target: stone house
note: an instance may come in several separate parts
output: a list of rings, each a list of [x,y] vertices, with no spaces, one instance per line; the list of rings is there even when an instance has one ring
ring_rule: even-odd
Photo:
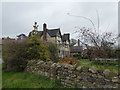
[[[80,57],[83,49],[82,45],[81,47],[80,44],[80,40],[78,38],[78,43],[77,44],[79,45],[75,46],[71,46],[70,49],[70,55],[73,56],[76,54],[80,55]]]
[[[70,34],[69,33],[65,34],[62,35],[61,32],[60,28],[53,29],[49,29],[47,28],[47,24],[44,23],[43,26],[43,31],[38,31],[38,26],[36,21],[33,27],[34,27],[34,31],[33,29],[34,33],[36,33],[41,37],[41,41],[42,40],[45,42],[51,42],[55,44],[58,48],[59,49],[58,52],[59,56],[62,57],[69,57],[70,55]],[[29,36],[30,36],[33,34],[30,32]]]

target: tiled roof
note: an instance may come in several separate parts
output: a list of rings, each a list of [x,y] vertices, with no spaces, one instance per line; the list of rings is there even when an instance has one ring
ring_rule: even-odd
[[[66,40],[70,41],[70,34],[66,34],[62,35],[61,34],[60,28],[56,28],[58,29],[46,29],[47,33],[52,37],[54,37],[60,35],[60,36],[63,42],[64,41],[68,41]],[[38,31],[38,35],[42,36],[44,31]]]
[[[48,34],[52,37],[57,36],[58,35],[58,31],[59,33],[60,31],[59,27],[58,29],[47,29]],[[61,34],[61,33],[60,32],[60,34]]]
[[[16,37],[18,37],[22,36],[27,37],[25,34],[21,34]]]
[[[43,31],[38,31],[38,35],[42,36],[43,35]]]
[[[69,34],[66,34],[62,35],[62,41],[68,41],[66,40],[70,41],[70,39]]]
[[[80,53],[82,51],[82,47],[80,46],[73,46],[70,48],[70,52],[73,53]]]
[[[57,29],[47,29],[47,33],[52,37],[57,36],[58,32],[60,32],[60,28]],[[43,35],[43,31],[39,31],[38,34],[41,36]],[[60,33],[60,34],[62,34]]]

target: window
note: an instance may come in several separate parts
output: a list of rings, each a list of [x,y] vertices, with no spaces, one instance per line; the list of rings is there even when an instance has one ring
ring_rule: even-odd
[[[59,49],[59,53],[60,55],[60,51]]]
[[[60,43],[59,39],[57,42],[58,46]]]

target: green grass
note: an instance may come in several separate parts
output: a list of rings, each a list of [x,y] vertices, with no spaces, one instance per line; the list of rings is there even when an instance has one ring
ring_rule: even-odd
[[[93,63],[88,59],[80,59],[81,63]]]
[[[113,66],[109,65],[104,65],[96,64],[91,61],[88,59],[80,59],[81,63],[80,61],[81,65],[82,66],[86,66],[87,67],[94,66],[101,70],[107,69],[111,70],[115,69],[116,70],[120,69],[120,67]],[[89,64],[84,64],[84,63],[88,63]]]
[[[0,45],[0,59],[2,56],[2,45]]]
[[[2,86],[2,64],[0,62],[0,90]]]
[[[5,88],[63,88],[63,87],[59,82],[59,81],[52,80],[48,79],[45,77],[38,75],[31,74],[26,72],[13,72],[3,71],[2,76],[3,76],[2,87]]]
[[[102,70],[108,69],[111,70],[115,70],[113,69],[117,70],[120,69],[120,67],[113,66],[109,66],[97,65],[92,65],[95,66],[99,69]]]

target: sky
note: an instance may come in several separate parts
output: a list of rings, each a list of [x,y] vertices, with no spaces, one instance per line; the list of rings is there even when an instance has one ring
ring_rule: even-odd
[[[6,37],[8,36],[12,38],[16,38],[16,36],[22,33],[26,34],[26,35],[30,34],[28,33],[33,30],[33,25],[35,21],[38,22],[39,27],[39,31],[42,31],[42,27],[43,23],[46,23],[48,29],[60,28],[60,29],[63,35],[65,33],[70,33],[70,37],[76,39],[77,34],[73,34],[77,29],[74,27],[79,26],[80,28],[85,27],[94,29],[91,23],[91,22],[83,18],[77,17],[75,17],[67,15],[67,13],[70,13],[71,15],[82,16],[89,18],[94,22],[96,29],[97,27],[97,15],[96,10],[97,10],[99,14],[100,25],[100,33],[107,32],[112,32],[116,35],[118,32],[118,7],[117,2],[2,2],[2,6],[0,3],[0,7],[2,7],[2,11],[0,10],[2,21],[0,24],[2,28],[2,35],[0,35],[0,37]]]

